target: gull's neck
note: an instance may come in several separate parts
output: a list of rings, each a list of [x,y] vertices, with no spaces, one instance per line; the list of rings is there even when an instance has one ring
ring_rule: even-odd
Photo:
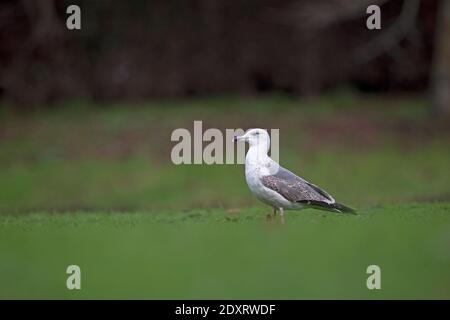
[[[261,142],[255,145],[251,145],[246,155],[246,165],[251,165],[249,166],[258,165],[263,165],[266,163],[270,161],[270,157],[268,155],[269,148],[270,146],[270,142],[262,141]]]

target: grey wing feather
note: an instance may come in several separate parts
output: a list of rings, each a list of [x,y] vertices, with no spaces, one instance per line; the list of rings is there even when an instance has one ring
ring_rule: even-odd
[[[272,177],[276,178],[281,189],[289,194],[293,193],[297,194],[296,201],[307,200],[311,200],[322,201],[330,203],[334,203],[335,199],[324,190],[309,182],[296,175],[290,171],[280,166],[277,172]]]
[[[334,202],[334,199],[330,200],[330,198],[324,196],[322,193],[318,192],[306,182],[300,179],[293,180],[291,181],[282,179],[273,175],[265,176],[261,179],[264,186],[278,193],[288,200],[292,202],[315,201],[319,202],[332,203]]]

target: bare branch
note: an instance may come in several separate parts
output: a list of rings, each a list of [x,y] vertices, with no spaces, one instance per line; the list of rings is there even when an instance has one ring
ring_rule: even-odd
[[[401,14],[391,27],[387,31],[382,32],[380,36],[368,43],[356,49],[353,55],[355,58],[355,62],[359,64],[364,64],[376,58],[386,52],[391,50],[413,30],[420,6],[420,0],[404,0]]]

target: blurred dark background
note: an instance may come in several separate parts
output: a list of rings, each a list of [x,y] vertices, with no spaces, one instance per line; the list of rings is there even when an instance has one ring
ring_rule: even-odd
[[[446,299],[450,298],[450,147],[450,108],[450,0],[82,0],[0,0],[0,298],[52,299],[105,298],[204,299]],[[243,164],[175,165],[170,154],[177,142],[170,135],[181,127],[193,133],[193,122],[200,120],[205,129],[257,128],[279,129],[280,164],[329,192],[338,201],[359,210],[359,216],[332,215],[314,210],[287,213],[285,229],[265,222],[270,209],[251,194],[246,183]],[[66,289],[63,265],[80,264],[88,282],[79,293]],[[366,267],[374,263],[385,269],[383,291],[366,290]],[[74,3],[81,7],[81,30],[66,29],[66,8]],[[380,4],[382,30],[366,29],[367,6]]]
[[[385,203],[404,203],[446,201],[450,200],[450,148],[450,120],[450,111],[450,0],[322,0],[318,1],[270,0],[220,1],[214,0],[156,1],[94,0],[2,0],[0,4],[0,213],[40,210],[146,210],[226,207],[233,211],[259,204],[249,193],[240,165],[175,165],[170,158],[175,142],[170,139],[172,131],[180,127],[192,130],[194,120],[201,120],[204,128],[280,128],[280,163],[322,187],[348,205],[365,207]],[[81,30],[66,29],[67,7],[75,3],[81,7]],[[381,30],[367,30],[367,6],[377,3],[381,8]]]
[[[72,98],[99,101],[140,101],[150,99],[194,97],[219,94],[258,95],[273,92],[281,92],[300,97],[316,96],[333,88],[346,85],[361,91],[383,93],[426,92],[430,88],[434,98],[435,110],[449,110],[448,101],[450,62],[449,45],[450,29],[448,0],[323,0],[319,1],[293,0],[257,0],[235,1],[200,0],[179,1],[173,0],[136,1],[77,0],[64,1],[48,0],[3,0],[0,5],[0,99],[22,109],[48,106]],[[66,30],[66,9],[71,3],[81,6],[82,29],[73,31]],[[366,7],[371,4],[381,5],[382,30],[367,30],[366,25]]]

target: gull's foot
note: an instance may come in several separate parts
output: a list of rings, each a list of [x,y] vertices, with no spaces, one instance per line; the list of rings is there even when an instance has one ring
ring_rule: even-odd
[[[284,213],[284,209],[282,208],[279,209],[280,213],[280,218],[281,224],[285,224]]]

